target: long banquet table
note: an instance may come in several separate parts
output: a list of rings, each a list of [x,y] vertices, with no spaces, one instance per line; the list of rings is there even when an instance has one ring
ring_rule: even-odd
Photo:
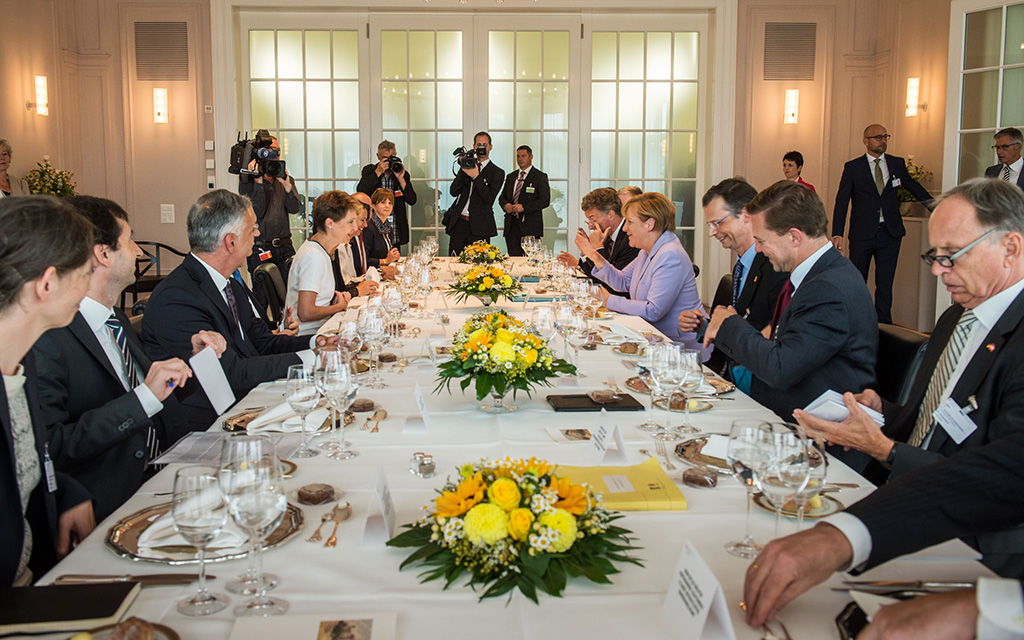
[[[341,487],[354,515],[340,526],[336,549],[304,541],[331,505],[303,507],[306,523],[299,535],[265,554],[265,569],[281,577],[281,585],[270,593],[290,601],[289,615],[319,614],[330,620],[355,612],[396,612],[398,638],[442,638],[449,640],[545,638],[677,638],[661,608],[684,542],[690,539],[721,583],[738,638],[761,638],[761,631],[745,625],[738,605],[748,561],[727,554],[722,544],[742,536],[746,511],[745,490],[731,477],[721,477],[717,489],[692,489],[679,482],[684,463],[675,459],[678,469],[670,474],[687,498],[688,510],[629,512],[620,523],[634,532],[644,566],[623,565],[611,585],[598,585],[579,579],[570,582],[561,600],[542,595],[538,606],[515,592],[512,597],[477,602],[477,594],[460,584],[444,591],[439,581],[420,585],[415,568],[398,571],[409,550],[361,545],[364,524],[374,502],[379,467],[386,473],[400,524],[416,519],[442,482],[459,464],[483,457],[536,457],[563,464],[590,465],[590,443],[555,443],[546,428],[593,425],[596,414],[555,413],[543,399],[549,393],[574,393],[600,387],[611,375],[620,386],[632,374],[621,362],[629,360],[602,345],[594,352],[581,351],[581,367],[588,377],[516,398],[517,413],[495,416],[479,411],[476,398],[459,392],[434,394],[435,372],[424,360],[411,363],[402,372],[383,370],[390,388],[361,390],[359,397],[373,399],[390,413],[377,434],[352,426],[347,435],[361,455],[343,462],[320,457],[299,461],[291,486],[321,481]],[[104,546],[104,534],[119,518],[169,498],[155,494],[171,491],[175,464],[152,479],[41,581],[44,585],[63,573],[126,573],[195,572],[196,566],[170,567],[120,558]],[[170,626],[184,638],[228,638],[234,621],[231,608],[206,618],[189,618],[176,613],[174,602],[195,586],[145,588],[130,609],[130,614]],[[876,579],[971,579],[991,573],[971,559],[967,546],[956,541],[922,557],[895,560],[864,575]],[[830,590],[843,579],[840,574],[792,603],[781,616],[794,639],[837,637],[832,621],[850,599],[847,593]],[[693,423],[706,433],[725,434],[735,418],[774,418],[766,409],[737,391],[708,411],[692,414]],[[640,413],[613,414],[623,431],[631,464],[644,461],[641,448],[654,449],[651,438],[633,427],[642,420]],[[432,416],[428,434],[402,435],[405,418],[416,411],[410,390],[419,383]],[[841,462],[831,461],[828,481],[858,483],[862,488],[844,490],[836,496],[846,505],[866,495],[873,487]],[[449,316],[448,338],[478,306],[472,302],[458,305],[433,293],[427,306]],[[406,334],[419,325],[422,333],[389,350],[404,358],[422,354],[425,334],[440,327],[427,319],[405,318]],[[283,401],[283,381],[262,384],[227,413]],[[210,564],[211,588],[222,592],[225,581],[244,570],[244,560]],[[425,480],[409,473],[409,461],[414,451],[433,454],[439,476]],[[763,543],[773,535],[774,516],[755,507],[752,514],[754,536]],[[639,318],[617,316],[613,320],[637,330],[653,330]],[[530,305],[508,302],[500,306],[521,317],[528,317]],[[795,531],[794,521],[783,519],[781,534]],[[242,596],[231,596],[233,605],[243,602]]]

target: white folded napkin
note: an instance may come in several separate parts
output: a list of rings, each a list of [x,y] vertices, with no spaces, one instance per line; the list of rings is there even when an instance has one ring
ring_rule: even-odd
[[[380,283],[381,279],[381,276],[377,268],[371,266],[366,270],[365,279],[371,281]]]
[[[301,433],[302,429],[301,417],[291,410],[287,403],[269,408],[247,426],[247,433],[254,434],[271,432],[292,433]],[[322,408],[310,412],[307,417],[307,427],[311,432],[316,430],[328,417],[330,413],[329,408]],[[268,416],[273,411],[274,413]]]
[[[296,415],[286,401],[277,405],[270,407],[265,410],[256,418],[247,425],[248,432],[267,430],[262,428],[270,424],[276,423],[280,423],[287,419]]]
[[[635,342],[641,344],[646,344],[647,340],[643,335],[619,323],[610,322],[606,324],[611,331],[602,335],[602,339],[606,344],[613,345],[618,345],[627,342]]]
[[[190,547],[191,545],[187,540],[175,531],[173,513],[169,511],[150,524],[140,536],[138,543],[140,555],[151,557],[166,557],[167,553],[153,547],[177,546]],[[246,545],[247,537],[229,518],[220,533],[208,544],[206,548],[226,549],[228,553],[240,550]],[[219,487],[189,499],[201,504],[207,500],[212,504],[221,500]]]

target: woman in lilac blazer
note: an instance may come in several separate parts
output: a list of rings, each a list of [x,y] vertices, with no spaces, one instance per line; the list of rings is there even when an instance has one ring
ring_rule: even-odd
[[[580,251],[594,262],[593,276],[600,279],[616,290],[628,290],[631,298],[605,295],[605,304],[609,310],[643,318],[672,340],[684,343],[688,349],[701,349],[694,332],[686,333],[679,330],[678,319],[682,311],[703,310],[696,283],[692,262],[674,232],[675,206],[664,194],[649,192],[634,197],[623,206],[622,212],[625,220],[623,231],[628,235],[630,245],[641,250],[636,259],[622,270],[618,270],[593,249],[585,235],[578,234],[574,240]]]

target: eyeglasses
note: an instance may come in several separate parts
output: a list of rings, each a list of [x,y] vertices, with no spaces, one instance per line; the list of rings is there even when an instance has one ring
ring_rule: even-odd
[[[718,228],[720,224],[730,217],[741,211],[743,207],[738,207],[740,208],[735,209],[721,218],[717,220],[710,222],[705,223],[708,229],[713,230]]]
[[[1004,151],[1009,149],[1015,146],[1019,146],[1023,143],[1018,142],[1016,143],[1007,144],[999,145],[993,145],[991,148],[995,150]]]
[[[882,134],[880,135],[872,136],[868,136],[867,139],[872,139],[878,142],[884,142],[893,137],[889,134]]]
[[[936,255],[936,249],[933,248],[926,253],[921,255],[921,259],[930,267],[937,262],[942,268],[953,268],[955,261],[965,254],[987,237],[992,234],[998,231],[1007,231],[997,227],[988,231],[963,248],[953,254],[948,256],[942,255]]]

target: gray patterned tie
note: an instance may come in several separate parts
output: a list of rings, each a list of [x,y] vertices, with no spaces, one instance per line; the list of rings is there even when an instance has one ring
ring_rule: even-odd
[[[1005,181],[1009,182],[1010,180],[1011,170],[1009,165],[1004,165],[1002,179]]]
[[[875,164],[874,177],[878,193],[881,195],[885,187],[885,183],[883,173],[880,165],[881,157],[875,158]]]
[[[958,323],[949,341],[941,354],[938,365],[934,372],[927,388],[924,400],[913,431],[908,441],[912,446],[919,447],[924,441],[931,429],[934,422],[932,414],[939,406],[940,400],[952,374],[956,368],[965,345],[977,320],[972,310],[965,310]]]
[[[121,366],[130,390],[138,384],[138,376],[134,359],[129,350],[124,328],[115,315],[111,314],[105,324],[115,341],[121,356]],[[155,459],[159,453],[159,444],[155,430],[151,425],[147,430],[147,438],[146,447],[148,455],[147,461]]]
[[[740,292],[742,276],[744,268],[741,261],[737,259],[732,274],[732,306],[735,308],[737,304]]]

